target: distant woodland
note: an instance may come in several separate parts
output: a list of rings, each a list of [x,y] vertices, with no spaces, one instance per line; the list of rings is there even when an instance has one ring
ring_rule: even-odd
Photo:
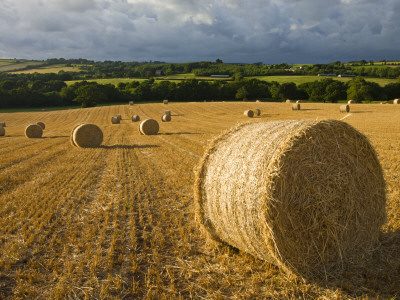
[[[146,102],[167,99],[173,101],[219,101],[264,99],[270,101],[281,101],[288,98],[322,102],[337,102],[342,100],[351,99],[358,101],[385,101],[400,97],[400,81],[382,87],[374,82],[366,81],[364,77],[381,78],[400,78],[400,67],[395,63],[390,64],[384,61],[377,63],[363,60],[358,62],[321,64],[293,66],[284,63],[275,65],[265,65],[261,63],[247,64],[227,64],[218,59],[214,62],[173,63],[153,62],[128,62],[112,61],[96,62],[83,59],[48,59],[40,65],[44,67],[52,65],[79,66],[80,72],[71,72],[20,74],[0,72],[0,108],[63,106],[76,106],[89,107],[104,103],[118,103],[130,101]],[[291,75],[316,75],[319,74],[331,74],[356,75],[349,82],[342,82],[325,76],[318,80],[297,85],[292,82],[285,83],[271,82],[248,77],[252,76]],[[132,81],[116,84],[100,84],[86,80],[102,78],[133,78]],[[191,73],[201,78],[174,80],[167,80],[159,76],[167,76]],[[226,80],[203,79],[203,77],[213,75],[230,75]],[[79,80],[67,86],[69,80]]]

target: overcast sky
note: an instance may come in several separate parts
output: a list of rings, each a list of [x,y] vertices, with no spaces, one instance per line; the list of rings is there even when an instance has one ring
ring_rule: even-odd
[[[400,0],[0,0],[0,58],[24,58],[31,59],[64,58],[84,58],[99,61],[107,60],[142,61],[155,60],[169,62],[215,61],[218,57],[225,62],[302,63],[323,63],[336,61],[400,59]]]

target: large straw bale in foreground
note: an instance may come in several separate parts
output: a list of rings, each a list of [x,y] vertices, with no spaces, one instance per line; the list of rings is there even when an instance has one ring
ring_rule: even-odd
[[[139,127],[139,132],[144,135],[155,135],[158,133],[159,129],[159,125],[157,121],[153,119],[147,119],[143,121],[142,121]]]
[[[25,129],[25,136],[29,138],[41,138],[43,133],[43,130],[41,126],[37,124],[29,124]]]
[[[348,112],[346,113],[350,112],[350,105],[346,104],[348,105],[341,105],[340,108],[340,112]]]
[[[1,126],[0,127],[0,136],[4,136],[5,134],[5,128]]]
[[[280,121],[240,125],[214,140],[205,154],[197,171],[195,189],[196,217],[207,236],[212,240],[228,244],[278,266],[284,271],[304,276],[320,276],[326,272],[334,272],[344,263],[354,258],[361,259],[376,242],[385,218],[385,184],[382,170],[375,151],[366,137],[345,122],[333,120],[317,121]]]
[[[92,147],[99,147],[101,144],[103,140],[103,133],[101,129],[96,125],[92,124],[82,124],[80,125],[79,125],[73,130],[72,135],[72,144],[76,146],[81,148]]]

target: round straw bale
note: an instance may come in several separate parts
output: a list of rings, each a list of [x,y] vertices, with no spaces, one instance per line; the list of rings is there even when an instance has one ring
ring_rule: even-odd
[[[122,119],[121,114],[117,114],[116,116],[120,121]]]
[[[348,105],[341,105],[340,108],[340,112],[348,112],[346,113],[350,112],[350,105],[346,104]]]
[[[168,100],[163,100],[163,104],[168,104]]]
[[[302,103],[302,101],[301,100],[297,100],[296,103]]]
[[[261,102],[261,100],[256,100],[256,102]]]
[[[117,116],[113,116],[111,119],[111,123],[114,124],[120,124],[120,118]]]
[[[43,130],[41,126],[37,124],[29,124],[25,129],[25,136],[29,138],[41,138],[43,133]]]
[[[4,122],[0,122],[0,127],[6,127],[6,123]]]
[[[295,103],[293,104],[292,105],[292,110],[300,110],[300,103]]]
[[[258,108],[256,108],[255,111],[257,116],[260,116],[261,114],[261,110]]]
[[[164,114],[161,119],[162,119],[162,122],[170,122],[171,120],[171,115]]]
[[[103,133],[101,129],[96,125],[92,124],[82,124],[77,126],[74,130],[72,134],[73,144],[78,147],[82,148],[91,147],[96,147],[100,146],[103,140]]]
[[[244,115],[251,118],[254,117],[254,112],[251,110],[246,110],[245,112],[244,110]]]
[[[0,127],[0,136],[4,136],[5,134],[5,128],[1,126]]]
[[[292,103],[292,100],[288,99],[286,99],[286,103]]]
[[[129,101],[129,105],[133,105],[134,103],[134,101]]]
[[[400,104],[400,99],[394,99],[393,104]]]
[[[131,118],[133,122],[136,122],[140,120],[140,119],[139,115],[133,115]]]
[[[348,104],[353,104],[357,102],[354,100],[348,100]]]
[[[171,117],[171,111],[170,110],[166,110],[165,113],[165,115],[170,115]]]
[[[147,119],[143,121],[142,121],[139,127],[139,130],[141,134],[148,135],[155,135],[158,133],[159,129],[159,125],[157,121],[153,119]]]
[[[196,216],[202,230],[212,242],[225,243],[276,265],[286,272],[304,277],[319,277],[327,272],[333,274],[347,261],[367,255],[377,240],[386,217],[385,210],[386,199],[383,172],[375,151],[366,137],[347,123],[335,120],[312,121],[306,120],[242,124],[214,140],[205,154],[196,173],[195,194]]]
[[[35,124],[38,124],[44,131],[45,128],[45,124],[42,122],[38,122]]]

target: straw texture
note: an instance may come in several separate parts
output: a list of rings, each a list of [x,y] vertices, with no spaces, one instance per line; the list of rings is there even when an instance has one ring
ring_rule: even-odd
[[[35,123],[37,124],[44,130],[46,126],[45,125],[43,122],[39,122]]]
[[[346,104],[348,105],[341,105],[340,108],[340,112],[348,112],[346,113],[350,112],[350,105]]]
[[[292,110],[300,110],[300,103],[295,103],[293,104],[292,105]]]
[[[171,115],[169,114],[170,115],[164,114],[161,119],[162,119],[162,122],[170,122],[171,120]]]
[[[140,119],[139,115],[133,115],[131,118],[133,123],[134,122],[140,121]]]
[[[100,128],[96,125],[92,124],[82,124],[77,126],[74,130],[72,134],[73,144],[78,147],[82,148],[91,147],[96,147],[100,146],[103,140],[103,133]]]
[[[254,111],[250,110],[246,110],[245,112],[244,110],[244,115],[251,118],[254,117]]]
[[[41,126],[37,124],[31,124],[27,126],[25,130],[25,136],[29,138],[41,138],[43,133],[43,130]]]
[[[244,124],[233,129],[214,140],[205,154],[196,173],[195,193],[196,217],[204,233],[215,242],[226,243],[263,260],[269,261],[288,273],[302,276],[321,277],[328,272],[333,272],[352,259],[359,259],[370,250],[378,238],[381,226],[385,221],[385,184],[382,170],[375,151],[366,137],[345,122],[333,120],[317,121],[300,120]]]
[[[5,134],[5,128],[1,126],[0,127],[0,136],[4,136]]]
[[[139,127],[139,130],[141,134],[146,135],[155,135],[158,133],[159,129],[159,125],[157,121],[153,119],[147,119],[143,121],[142,121]]]

